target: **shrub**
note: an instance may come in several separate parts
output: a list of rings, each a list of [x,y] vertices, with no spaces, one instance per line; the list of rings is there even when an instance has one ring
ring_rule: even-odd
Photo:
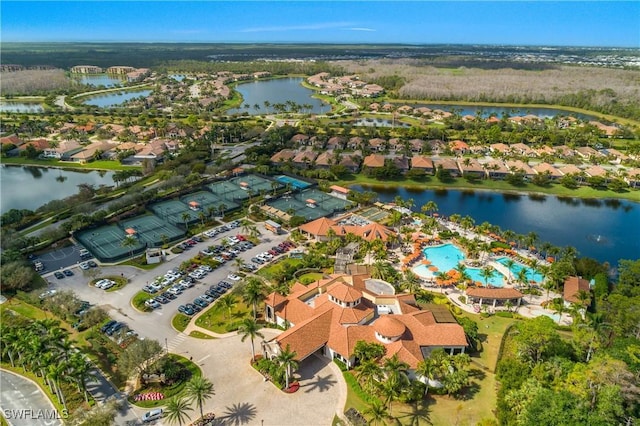
[[[500,311],[495,313],[497,317],[509,318],[513,318],[513,314],[512,312],[508,312]]]
[[[336,358],[334,358],[333,361],[340,369],[340,370],[344,372],[349,370],[348,369],[345,363],[340,360]]]

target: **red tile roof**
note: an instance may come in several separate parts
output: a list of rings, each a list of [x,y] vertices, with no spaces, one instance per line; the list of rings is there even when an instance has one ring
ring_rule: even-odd
[[[579,277],[575,276],[571,276],[566,279],[564,284],[563,295],[564,300],[573,303],[578,303],[579,301],[577,296],[580,291],[590,292],[590,286],[588,281]]]

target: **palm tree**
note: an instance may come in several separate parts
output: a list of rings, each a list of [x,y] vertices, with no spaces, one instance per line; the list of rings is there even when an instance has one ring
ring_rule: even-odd
[[[70,365],[71,369],[69,374],[75,381],[79,391],[81,391],[84,395],[86,403],[89,403],[88,394],[86,386],[86,381],[90,378],[95,377],[92,364],[81,354],[78,352],[74,352],[70,360]]]
[[[185,386],[185,393],[189,402],[196,402],[200,410],[201,418],[204,417],[203,410],[203,403],[208,399],[215,395],[214,385],[207,379],[201,376],[198,376],[191,379]]]
[[[279,354],[275,357],[275,361],[284,369],[285,375],[285,389],[289,389],[289,380],[293,370],[297,369],[298,365],[297,361],[294,360],[298,353],[290,351],[290,346],[287,344],[286,348],[281,350]]]
[[[408,373],[409,366],[406,362],[400,361],[397,354],[395,354],[391,357],[386,359],[383,364],[383,369],[388,380],[390,380],[399,386],[403,387],[409,384],[409,380]]]
[[[471,277],[467,271],[467,270],[466,266],[462,263],[460,263],[453,269],[458,272],[459,276],[459,282],[462,283],[465,288],[466,288],[466,282],[467,284],[470,280],[471,282]]]
[[[494,276],[494,270],[489,264],[481,269],[480,274],[484,279],[485,283],[485,286],[488,286],[488,280]]]
[[[220,212],[222,219],[224,219],[224,215],[227,207],[224,203],[221,203],[218,207],[218,211]]]
[[[132,235],[128,235],[122,240],[121,245],[122,247],[129,248],[130,256],[131,257],[133,257],[133,249],[138,243],[137,239]]]
[[[384,376],[382,368],[379,365],[375,360],[370,360],[360,364],[355,368],[356,372],[356,377],[366,390],[372,392],[380,382]]]
[[[506,266],[508,270],[508,280],[511,281],[512,279],[512,269],[515,264],[515,261],[510,258],[504,262],[504,266]]]
[[[167,420],[171,423],[177,422],[181,426],[187,420],[191,420],[187,412],[192,410],[188,402],[185,398],[181,398],[177,396],[173,396],[168,402],[164,410],[165,411]]]
[[[417,366],[416,373],[417,375],[422,376],[425,380],[425,395],[427,395],[430,386],[430,382],[435,379],[436,367],[435,361],[431,358],[426,358],[419,362]]]
[[[251,277],[246,279],[246,283],[243,289],[243,300],[247,303],[252,305],[253,315],[253,319],[256,320],[257,318],[257,304],[264,298],[265,288],[264,283],[257,278]]]
[[[552,301],[549,305],[550,308],[553,312],[558,314],[558,324],[560,324],[562,318],[562,314],[566,311],[566,307],[562,298],[557,298]]]
[[[225,316],[227,319],[231,317],[231,312],[237,303],[237,301],[235,297],[231,294],[227,294],[222,297],[218,300],[218,304],[221,308],[226,309],[227,309],[228,314],[228,318],[225,314]]]
[[[264,338],[264,335],[259,331],[260,327],[255,319],[249,318],[245,318],[242,322],[238,328],[238,333],[242,336],[241,341],[244,342],[248,338],[250,338],[251,343],[252,359],[252,363],[255,359],[256,355],[255,356],[254,339],[257,337]]]
[[[386,424],[386,420],[390,418],[390,413],[386,406],[377,399],[373,399],[371,403],[368,408],[363,411],[363,414],[369,416],[369,424],[377,425],[380,424]]]
[[[421,207],[421,211],[424,213],[429,213],[427,214],[433,215],[433,213],[438,211],[438,207],[436,203],[433,200],[429,201]]]
[[[183,212],[181,215],[181,217],[187,230],[188,230],[188,223],[191,218],[191,217],[190,213],[187,212]]]

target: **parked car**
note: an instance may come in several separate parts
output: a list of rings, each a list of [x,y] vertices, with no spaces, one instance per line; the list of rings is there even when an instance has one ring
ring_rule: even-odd
[[[80,270],[86,270],[90,269],[89,263],[87,262],[83,262],[79,263]]]
[[[174,294],[169,292],[165,292],[160,295],[160,296],[164,297],[170,300],[174,300],[178,297]]]
[[[242,278],[239,276],[235,274],[230,274],[226,277],[229,279],[233,281],[240,281]]]
[[[145,285],[142,289],[144,291],[151,294],[157,293],[158,290],[157,290],[153,287],[149,285]]]
[[[213,302],[215,299],[210,296],[206,294],[206,291],[205,294],[204,294],[200,296],[199,297],[204,300],[209,304]]]
[[[118,322],[114,320],[110,320],[101,327],[101,332],[104,333],[110,328]]]
[[[60,279],[64,279],[65,277],[65,276],[62,272],[56,271],[54,274],[55,278]]]
[[[193,315],[195,312],[194,310],[189,307],[185,305],[181,305],[177,308],[179,312],[189,316]]]
[[[203,299],[199,297],[195,299],[194,299],[193,303],[198,306],[202,308],[204,308],[208,306],[210,304]]]
[[[115,334],[116,332],[126,326],[125,325],[125,324],[121,322],[118,322],[115,324],[106,331],[107,336],[111,336]]]
[[[90,261],[87,261],[87,264],[92,268],[94,268],[98,266],[96,262],[92,260],[88,260]]]
[[[145,303],[146,306],[150,308],[155,309],[159,308],[161,306],[160,303],[153,299],[148,299]]]
[[[162,296],[157,296],[153,299],[162,304],[166,304],[170,302],[170,300]]]
[[[71,270],[65,269],[64,271],[63,269],[63,274],[68,277],[73,276],[74,274]]]
[[[162,418],[163,416],[163,409],[157,408],[159,409],[154,409],[143,414],[142,419],[143,423],[148,423]]]

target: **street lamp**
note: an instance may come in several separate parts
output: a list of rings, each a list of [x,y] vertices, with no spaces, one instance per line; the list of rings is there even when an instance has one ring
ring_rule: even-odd
[[[165,347],[167,355],[169,353],[168,348],[168,341],[166,337],[165,340]]]

